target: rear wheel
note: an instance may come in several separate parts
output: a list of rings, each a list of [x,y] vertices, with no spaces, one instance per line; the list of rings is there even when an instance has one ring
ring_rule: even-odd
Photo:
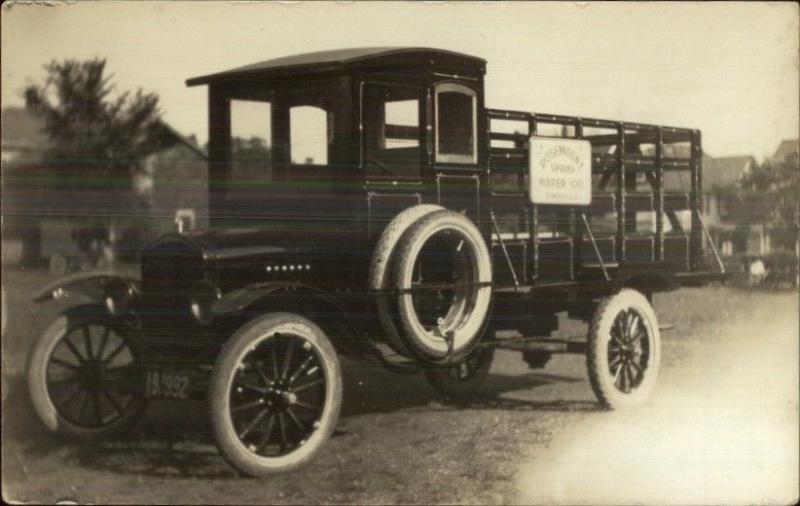
[[[209,398],[212,425],[221,454],[236,468],[245,474],[256,477],[290,470],[309,462],[327,441],[335,427],[341,406],[342,378],[336,351],[322,330],[306,318],[288,313],[274,313],[257,318],[238,331],[224,347],[216,363],[212,377]]]
[[[660,365],[660,333],[656,315],[644,294],[631,289],[625,289],[604,301],[598,308],[591,326],[588,338],[587,365],[591,386],[600,402],[611,408],[622,408],[641,404],[648,399],[655,385]]]
[[[431,369],[425,370],[425,375],[435,390],[446,398],[455,401],[467,401],[471,399],[489,375],[494,355],[494,350],[490,348],[478,348],[464,361],[452,367]]]
[[[94,306],[86,311],[86,316],[64,315],[57,318],[37,340],[30,357],[28,367],[28,383],[33,406],[38,416],[49,429],[85,438],[99,437],[129,427],[145,409],[146,400],[141,397],[139,359],[127,326],[103,315],[104,308]]]

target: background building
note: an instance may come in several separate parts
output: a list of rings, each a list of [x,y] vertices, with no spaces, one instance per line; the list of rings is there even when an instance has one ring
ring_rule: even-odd
[[[131,187],[120,193],[102,196],[87,189],[68,191],[53,185],[53,178],[43,162],[43,157],[49,145],[47,135],[43,132],[44,121],[26,108],[7,108],[2,110],[2,173],[3,263],[22,260],[30,264],[49,259],[54,255],[75,256],[86,239],[87,220],[100,216],[113,216],[113,223],[89,233],[110,238],[116,254],[126,259],[133,258],[146,241],[176,227],[176,215],[182,216],[184,229],[206,226],[208,202],[206,155],[193,137],[186,138],[163,121],[158,138],[151,151],[138,162],[141,169],[134,178]],[[119,206],[123,199],[127,205]]]

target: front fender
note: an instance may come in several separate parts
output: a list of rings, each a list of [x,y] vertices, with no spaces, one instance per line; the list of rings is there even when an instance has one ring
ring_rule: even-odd
[[[73,274],[59,279],[38,291],[32,298],[33,302],[38,303],[64,299],[79,294],[85,296],[93,301],[103,304],[107,294],[112,290],[117,291],[123,290],[129,292],[133,296],[139,296],[141,292],[139,281],[133,278],[112,274],[107,272],[91,271]]]
[[[326,332],[339,352],[351,356],[356,356],[368,354],[374,355],[375,351],[370,344],[370,339],[356,323],[346,307],[330,293],[311,286],[295,282],[269,282],[249,285],[225,294],[212,304],[211,311],[216,316],[231,316],[242,315],[250,318],[262,312],[283,311],[301,314],[309,318]]]
[[[258,301],[276,292],[289,290],[300,285],[296,283],[286,282],[268,282],[249,285],[225,294],[214,302],[211,307],[212,314],[217,315],[223,315],[242,311]]]

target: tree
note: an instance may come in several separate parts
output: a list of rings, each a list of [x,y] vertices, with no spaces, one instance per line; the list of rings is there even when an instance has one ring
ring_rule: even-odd
[[[252,136],[248,139],[244,139],[240,137],[232,138],[233,172],[238,177],[245,179],[269,179],[270,175],[270,168],[271,152],[270,147],[263,138]]]
[[[45,66],[47,76],[43,84],[30,86],[25,90],[26,106],[43,116],[45,124],[44,128],[50,142],[44,156],[43,194],[52,201],[55,193],[63,206],[94,217],[92,223],[95,227],[108,225],[134,203],[132,188],[133,176],[142,169],[141,160],[147,155],[158,149],[162,141],[163,125],[156,94],[142,92],[114,94],[113,76],[106,74],[106,59],[95,59],[84,61],[70,60],[58,61],[54,60]]]
[[[748,210],[754,222],[760,222],[773,228],[777,232],[772,236],[787,249],[793,249],[797,236],[800,219],[800,161],[796,152],[782,159],[768,159],[756,166],[747,174],[743,178],[741,184],[743,190],[742,209]]]
[[[797,152],[781,160],[769,159],[758,165],[742,179],[742,185],[744,189],[757,191],[767,196],[771,205],[768,206],[766,218],[770,221],[782,223],[794,223],[797,219],[796,215],[798,207],[798,194],[800,190],[800,163]]]
[[[258,195],[262,195],[265,187],[271,179],[271,150],[265,139],[253,135],[248,139],[236,136],[232,140],[232,164],[231,179],[229,183],[229,188],[232,193],[242,198],[251,198]]]

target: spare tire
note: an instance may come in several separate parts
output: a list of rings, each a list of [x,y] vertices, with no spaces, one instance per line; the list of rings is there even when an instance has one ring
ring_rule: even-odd
[[[458,360],[470,353],[482,336],[491,304],[492,288],[492,269],[490,253],[478,228],[464,215],[448,210],[441,210],[423,216],[401,237],[392,266],[393,286],[398,292],[394,297],[395,321],[400,335],[411,352],[420,358],[431,361]]]
[[[421,218],[434,212],[444,210],[441,206],[430,204],[421,204],[406,209],[395,216],[383,231],[373,253],[370,266],[368,283],[371,290],[382,291],[390,288],[392,283],[390,269],[398,243],[405,232]],[[393,321],[392,312],[392,301],[387,293],[380,293],[377,298],[377,310],[387,344],[396,352],[406,356],[410,354]]]
[[[441,206],[430,204],[421,204],[406,209],[395,216],[382,232],[372,256],[369,274],[369,285],[372,290],[382,290],[390,287],[390,277],[388,273],[389,264],[393,257],[396,247],[402,236],[408,229],[412,225],[423,217],[434,212],[444,210]]]

